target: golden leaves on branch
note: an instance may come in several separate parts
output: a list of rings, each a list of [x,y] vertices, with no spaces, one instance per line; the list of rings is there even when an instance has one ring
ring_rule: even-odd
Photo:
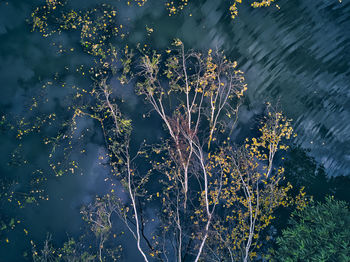
[[[276,0],[260,0],[262,1],[257,1],[252,3],[251,6],[255,8],[262,7],[267,7],[271,5],[271,3],[275,1]]]

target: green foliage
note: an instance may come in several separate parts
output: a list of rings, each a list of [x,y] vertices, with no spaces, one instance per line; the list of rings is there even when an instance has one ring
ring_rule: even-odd
[[[277,261],[283,261],[287,262],[298,261],[305,261],[324,262],[328,261],[341,262],[350,261],[350,211],[346,202],[335,200],[328,196],[325,203],[317,202],[301,211],[294,212],[290,221],[291,226],[283,231],[283,235],[276,240],[279,246],[275,256]]]

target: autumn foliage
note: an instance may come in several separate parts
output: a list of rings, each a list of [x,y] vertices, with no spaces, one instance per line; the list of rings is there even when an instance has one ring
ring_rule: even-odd
[[[301,210],[306,204],[303,191],[294,199],[287,195],[292,186],[284,181],[284,169],[276,161],[288,147],[288,141],[293,135],[292,123],[281,112],[268,105],[265,114],[260,123],[259,135],[237,144],[231,141],[231,135],[237,123],[240,108],[247,88],[243,72],[238,69],[237,62],[229,60],[222,52],[210,49],[205,52],[187,51],[181,40],[176,39],[170,49],[160,52],[139,48],[133,51],[127,46],[123,49],[115,47],[112,40],[117,36],[123,37],[122,28],[115,20],[116,12],[106,4],[84,13],[73,10],[60,12],[50,15],[62,5],[57,1],[48,1],[46,6],[33,11],[32,28],[47,36],[67,30],[79,31],[81,48],[95,58],[96,66],[90,72],[94,85],[89,92],[85,91],[76,96],[89,103],[75,106],[69,124],[73,133],[78,118],[90,118],[97,122],[104,136],[107,153],[105,158],[110,171],[109,182],[112,190],[81,210],[82,215],[97,241],[96,253],[92,257],[102,261],[110,259],[112,254],[105,243],[113,243],[116,221],[122,221],[135,241],[137,249],[144,261],[158,260],[163,261],[250,261],[264,253],[261,249],[263,242],[261,236],[271,225],[276,209],[294,204]],[[163,137],[154,144],[149,145],[145,142],[137,149],[132,148],[134,131],[132,121],[123,113],[110,81],[112,77],[119,79],[122,85],[133,84],[137,95],[142,98],[150,111],[139,111],[140,115],[158,117],[163,126]],[[237,6],[241,1],[235,0],[230,9],[233,19],[237,14]],[[273,1],[253,2],[253,7],[269,6]],[[119,190],[128,196],[124,200],[114,188],[116,184],[120,185]],[[168,5],[170,13],[177,13],[172,1]],[[157,213],[153,217],[149,215],[148,208]],[[50,18],[55,22],[53,27],[48,26]],[[137,5],[142,6],[147,1],[136,1]],[[180,1],[182,8],[187,5],[187,1]],[[121,64],[118,69],[117,62]]]

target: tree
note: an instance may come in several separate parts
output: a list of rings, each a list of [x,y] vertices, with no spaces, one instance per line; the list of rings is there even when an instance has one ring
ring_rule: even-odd
[[[233,117],[236,121],[240,102],[240,99],[247,88],[244,82],[243,72],[236,70],[237,63],[228,61],[224,55],[210,50],[206,56],[195,52],[185,53],[184,46],[179,39],[174,43],[180,50],[173,50],[173,54],[168,57],[165,64],[166,70],[161,72],[159,66],[162,57],[154,52],[151,57],[144,55],[141,60],[141,70],[140,74],[145,80],[137,83],[137,93],[144,96],[164,122],[174,144],[173,157],[177,159],[178,165],[184,174],[180,181],[183,186],[185,197],[184,207],[186,204],[188,185],[188,173],[192,157],[195,153],[203,161],[203,153],[201,147],[205,145],[209,148],[219,127],[223,133],[227,125],[224,121],[220,121],[220,117],[225,113],[229,118]],[[199,130],[203,121],[207,121],[209,128],[206,134]],[[162,73],[166,74],[168,84],[162,84],[160,77]],[[167,99],[172,101],[171,105],[165,105]],[[197,140],[201,136],[202,141]]]
[[[111,170],[111,183],[119,182],[128,196],[127,200],[119,198],[115,191],[97,198],[95,202],[82,210],[83,217],[88,223],[97,240],[96,258],[104,262],[107,256],[104,247],[109,238],[116,216],[120,218],[135,239],[137,248],[145,262],[154,259],[164,261],[171,257],[177,261],[190,260],[197,261],[202,260],[249,261],[255,257],[261,245],[259,236],[264,229],[268,227],[273,219],[273,211],[280,206],[287,206],[293,201],[287,197],[290,185],[282,186],[284,168],[273,166],[277,151],[287,149],[282,140],[290,139],[293,130],[289,121],[279,112],[269,108],[265,119],[261,122],[260,137],[246,140],[242,146],[236,146],[230,142],[229,135],[235,125],[242,96],[247,88],[241,71],[236,69],[236,63],[228,60],[222,53],[209,50],[207,54],[191,51],[187,53],[181,41],[176,39],[174,49],[166,51],[163,57],[155,52],[141,53],[136,72],[137,79],[136,92],[143,97],[163,122],[167,134],[158,145],[143,146],[132,155],[130,143],[132,139],[132,123],[121,112],[105,75],[95,75],[96,84],[91,92],[95,98],[93,107],[76,108],[71,123],[73,127],[78,117],[89,117],[98,121],[101,125],[108,151],[108,160]],[[160,209],[156,218],[160,224],[151,235],[146,233],[148,227],[152,219],[145,213],[145,209],[150,203]],[[150,168],[147,172],[138,168],[137,161],[150,164]],[[124,62],[129,66],[131,57],[127,54]],[[125,82],[126,77],[122,75],[120,79]]]
[[[237,63],[228,61],[221,53],[210,50],[206,55],[195,52],[186,53],[181,40],[175,40],[175,49],[166,51],[165,59],[155,52],[141,56],[138,76],[137,93],[143,96],[162,120],[168,135],[160,144],[151,146],[151,150],[139,150],[134,157],[130,157],[130,129],[126,132],[121,130],[122,116],[116,105],[112,105],[108,98],[109,92],[101,91],[101,100],[110,117],[101,118],[101,122],[110,121],[111,129],[106,129],[106,141],[112,153],[111,162],[114,172],[121,181],[130,198],[130,202],[120,201],[118,213],[136,240],[137,246],[145,261],[153,257],[162,261],[172,257],[177,261],[188,259],[198,261],[202,258],[209,260],[219,259],[233,261],[239,260],[248,261],[257,254],[251,251],[260,247],[259,238],[260,232],[270,224],[273,218],[273,211],[278,207],[290,204],[287,193],[291,185],[281,186],[280,182],[283,178],[283,168],[273,168],[274,159],[277,151],[288,149],[281,141],[291,138],[292,131],[290,123],[279,111],[269,110],[260,130],[261,134],[260,138],[247,139],[243,146],[239,147],[232,146],[228,136],[231,128],[235,124],[241,97],[246,89],[242,72],[235,69]],[[142,209],[150,201],[161,208],[158,217],[160,225],[157,231],[151,236],[144,234],[148,219]],[[142,154],[149,159],[152,166],[151,170],[145,174],[139,173],[133,161]],[[158,192],[149,192],[149,179],[156,187]],[[109,90],[108,85],[104,79],[100,85],[101,90]],[[228,125],[231,116],[234,120]]]
[[[236,123],[241,102],[247,87],[244,83],[243,72],[237,69],[237,62],[229,61],[221,52],[210,50],[206,53],[185,50],[183,43],[177,39],[173,48],[163,53],[140,51],[136,56],[126,47],[121,72],[116,71],[116,50],[109,41],[116,33],[116,23],[113,10],[103,6],[88,12],[86,16],[79,11],[59,12],[55,20],[56,29],[47,28],[47,15],[39,17],[40,13],[56,9],[55,1],[49,1],[48,7],[36,10],[33,15],[33,27],[43,31],[44,35],[67,30],[80,30],[82,46],[86,52],[98,59],[97,66],[90,72],[95,84],[90,92],[85,91],[77,95],[85,104],[75,104],[69,130],[75,130],[76,119],[88,117],[100,123],[108,151],[107,158],[111,173],[111,184],[120,183],[128,199],[121,199],[114,190],[99,198],[81,211],[97,240],[96,258],[100,261],[106,260],[105,246],[109,239],[117,217],[123,222],[136,242],[137,250],[145,261],[156,260],[167,261],[170,257],[177,261],[191,260],[250,261],[255,258],[261,245],[260,236],[262,231],[268,227],[273,219],[273,211],[281,206],[286,206],[294,201],[286,196],[291,186],[279,183],[283,180],[283,168],[274,165],[277,152],[288,148],[283,141],[290,139],[293,131],[289,120],[279,111],[269,107],[262,122],[259,137],[246,140],[241,146],[235,145],[230,141],[230,134]],[[122,84],[128,82],[126,75],[132,72],[136,78],[136,93],[143,97],[164,124],[165,135],[157,145],[143,145],[137,150],[132,148],[133,137],[132,122],[121,112],[113,89],[109,83],[110,76],[118,74]],[[144,209],[152,205],[159,209],[156,218],[151,218]],[[157,229],[147,233],[153,219],[158,221]],[[90,15],[97,15],[93,20]]]
[[[282,232],[282,236],[277,239],[278,247],[277,251],[275,255],[277,261],[315,261],[322,262],[331,261],[344,262],[350,260],[350,211],[348,205],[343,201],[338,201],[331,197],[327,197],[325,203],[315,202],[301,211],[294,212],[290,220],[290,226]]]

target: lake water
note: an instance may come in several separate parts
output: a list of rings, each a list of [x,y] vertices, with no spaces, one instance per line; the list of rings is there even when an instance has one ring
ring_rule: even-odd
[[[144,7],[128,7],[120,1],[83,1],[71,0],[70,5],[75,8],[86,8],[94,6],[98,2],[106,2],[116,6],[121,22],[129,31],[128,40],[131,44],[142,43],[157,49],[167,48],[176,36],[184,41],[186,47],[203,50],[210,48],[220,48],[232,59],[237,60],[240,68],[245,74],[248,87],[246,104],[242,107],[238,129],[241,133],[250,132],[243,128],[263,111],[264,102],[278,103],[287,116],[293,119],[293,126],[298,134],[295,143],[308,151],[318,165],[323,165],[329,177],[350,174],[350,1],[323,0],[315,1],[310,0],[278,1],[280,9],[275,6],[269,8],[253,9],[247,4],[241,4],[237,18],[233,20],[229,17],[228,1],[220,0],[193,1],[178,15],[170,17],[159,0],[149,0]],[[90,79],[77,77],[70,69],[82,64],[92,66],[91,58],[82,52],[78,43],[64,34],[58,38],[67,45],[75,47],[76,51],[69,54],[58,54],[56,47],[50,45],[50,40],[30,31],[31,27],[26,21],[38,3],[28,0],[0,1],[0,114],[5,115],[31,117],[29,109],[32,98],[41,94],[41,88],[44,83],[53,79],[56,72],[68,83],[80,86],[91,85]],[[85,121],[79,124],[90,129],[83,143],[87,153],[77,157],[82,173],[49,180],[43,184],[50,201],[43,201],[40,207],[13,208],[13,204],[3,204],[0,208],[6,217],[19,217],[22,221],[8,236],[10,243],[5,244],[4,239],[0,239],[0,262],[19,261],[31,238],[37,241],[45,237],[46,232],[52,232],[58,243],[68,235],[76,235],[82,225],[79,213],[81,204],[90,202],[96,192],[106,191],[103,180],[108,171],[101,166],[98,157],[104,152],[100,131],[94,131],[94,122]],[[1,132],[0,177],[16,177],[24,183],[38,168],[50,174],[48,163],[49,147],[40,145],[40,138],[34,134],[23,139],[20,151],[29,164],[7,165],[18,143],[11,132]],[[160,135],[162,131],[152,129],[152,119],[141,120],[137,113],[144,103],[127,88],[118,93],[126,102],[123,108],[127,114],[136,116],[135,126],[144,128],[149,138]],[[49,100],[41,110],[45,113],[61,110],[70,103],[68,91],[58,86],[45,95]],[[149,36],[146,26],[154,30]],[[121,87],[117,82],[113,82],[116,89]],[[27,236],[24,229],[30,231]],[[46,132],[52,132],[49,127]]]

